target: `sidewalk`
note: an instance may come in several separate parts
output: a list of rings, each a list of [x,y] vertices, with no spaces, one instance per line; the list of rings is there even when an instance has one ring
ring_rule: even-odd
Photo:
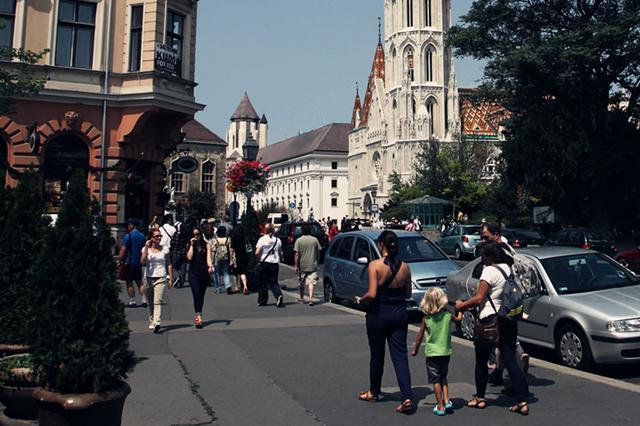
[[[549,424],[636,424],[640,414],[639,398],[640,386],[600,378],[534,360],[530,369],[531,416],[523,417],[506,412],[512,398],[500,396],[500,388],[489,386],[489,407],[482,411],[461,407],[474,392],[473,351],[469,344],[456,339],[449,377],[452,399],[457,408],[456,414],[437,419],[431,412],[435,400],[426,379],[423,355],[410,359],[415,397],[419,400],[418,411],[412,416],[401,416],[392,411],[400,398],[389,358],[383,382],[384,400],[376,404],[363,403],[356,400],[356,393],[367,388],[369,355],[362,315],[340,306],[322,304],[311,307],[294,303],[295,290],[286,297],[287,307],[279,310],[272,305],[257,308],[255,294],[245,296],[207,293],[205,305],[205,328],[197,331],[192,324],[191,294],[188,288],[168,290],[164,312],[163,334],[155,335],[147,330],[146,313],[142,308],[127,310],[132,329],[131,346],[142,359],[129,380],[133,390],[125,405],[124,426],[213,424],[220,425],[272,425],[423,424],[432,420],[447,424],[483,421],[495,424],[538,424],[542,420]],[[281,270],[282,283],[293,289],[296,281],[291,270],[284,266]],[[410,331],[410,341],[416,336]]]

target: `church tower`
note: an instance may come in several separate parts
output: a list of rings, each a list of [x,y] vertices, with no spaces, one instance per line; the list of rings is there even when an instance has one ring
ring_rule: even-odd
[[[452,131],[450,124],[457,121],[458,108],[451,100],[457,91],[452,61],[451,49],[445,46],[445,36],[451,25],[451,0],[385,0],[384,10],[386,67],[385,92],[391,109],[390,114],[394,126],[391,130],[391,139],[399,140],[428,139],[432,137],[442,140],[450,140]]]
[[[233,160],[238,160],[242,159],[243,148],[244,142],[248,139],[252,139],[258,142],[260,149],[267,146],[268,123],[264,113],[260,119],[252,104],[246,92],[230,119],[231,122],[227,134],[227,149],[226,154],[228,159]]]

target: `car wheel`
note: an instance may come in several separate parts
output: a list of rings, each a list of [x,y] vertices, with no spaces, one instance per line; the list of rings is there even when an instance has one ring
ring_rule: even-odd
[[[560,359],[561,363],[569,367],[580,369],[587,369],[592,365],[593,361],[592,355],[588,341],[581,329],[574,325],[570,324],[562,327],[557,334],[556,339],[556,350]]]
[[[476,321],[475,317],[472,312],[468,311],[463,311],[462,319],[458,326],[458,330],[460,337],[469,340],[473,340],[474,336],[474,329]]]
[[[338,303],[339,301],[338,297],[336,296],[335,287],[333,283],[329,280],[324,281],[324,301],[327,302]]]
[[[456,246],[454,250],[454,257],[457,261],[458,260],[462,259],[462,252],[459,246]]]

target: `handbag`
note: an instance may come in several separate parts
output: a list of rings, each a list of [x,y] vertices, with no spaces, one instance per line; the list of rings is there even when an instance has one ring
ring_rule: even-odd
[[[245,250],[247,254],[249,254],[253,252],[253,249],[251,245],[247,239],[245,239]]]
[[[487,295],[489,301],[496,314],[483,319],[478,319],[474,327],[474,342],[483,345],[490,345],[492,346],[498,344],[500,335],[498,314],[490,295]]]

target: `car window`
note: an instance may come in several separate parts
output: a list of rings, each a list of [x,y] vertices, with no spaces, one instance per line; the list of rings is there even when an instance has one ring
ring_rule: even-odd
[[[452,227],[454,226],[450,227],[445,231],[444,236],[447,237],[453,235],[456,230],[456,227]]]
[[[613,239],[610,234],[600,231],[587,231],[585,232],[587,240],[591,242],[610,241]]]
[[[408,237],[399,237],[399,250],[398,257],[399,259],[408,263],[415,262],[423,262],[447,259],[447,257],[440,252],[428,239],[420,236],[412,236]]]
[[[471,226],[463,228],[463,231],[464,235],[480,235],[481,233],[481,227],[479,226]]]
[[[477,279],[479,279],[481,276],[482,272],[484,268],[484,265],[482,261],[480,261],[474,268],[472,272],[472,278]]]
[[[567,238],[568,232],[566,231],[561,231],[557,233],[556,233],[552,239],[554,242],[559,243],[565,243],[567,242]]]
[[[331,246],[329,250],[329,256],[334,257],[336,256],[336,253],[339,246],[342,240],[340,239],[338,239],[331,243]]]
[[[541,262],[558,294],[570,294],[594,291],[640,284],[640,280],[635,276],[627,272],[618,264],[609,260],[598,253],[583,254],[543,259]]]
[[[336,257],[347,260],[350,260],[351,251],[354,241],[354,237],[347,237],[343,238],[341,243],[336,253]]]
[[[514,231],[516,235],[527,238],[536,239],[545,239],[542,235],[535,231],[525,230],[517,230],[519,231]]]
[[[371,255],[370,246],[367,240],[361,238],[357,238],[355,248],[353,259],[356,260],[362,257],[366,257],[368,262],[372,259]]]

